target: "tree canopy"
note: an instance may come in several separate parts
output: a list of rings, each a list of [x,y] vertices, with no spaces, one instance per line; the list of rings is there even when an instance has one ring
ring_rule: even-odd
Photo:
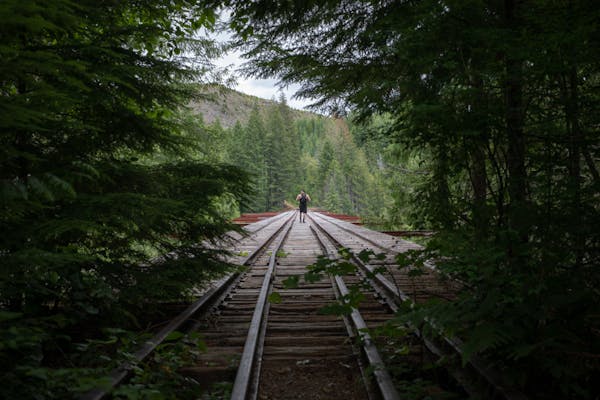
[[[315,106],[342,114],[351,109],[362,122],[374,115],[392,119],[383,132],[384,140],[421,155],[426,173],[409,194],[422,220],[440,232],[424,252],[406,260],[415,263],[432,256],[440,269],[466,282],[469,289],[454,303],[430,306],[414,317],[434,316],[441,326],[466,338],[466,354],[481,353],[498,361],[526,391],[550,398],[558,391],[567,396],[593,397],[592,377],[597,374],[598,336],[598,244],[599,145],[598,140],[599,19],[600,13],[594,1],[501,1],[381,1],[305,1],[301,2],[227,1],[232,10],[231,24],[248,59],[247,72],[263,77],[274,76],[286,83],[301,83],[300,95],[315,99]]]
[[[199,88],[191,84],[209,78],[211,60],[220,48],[198,34],[214,27],[215,10],[192,1],[26,1],[7,0],[0,5],[0,190],[1,201],[0,220],[0,318],[2,398],[67,398],[91,385],[86,378],[94,364],[76,353],[77,345],[99,337],[101,327],[138,327],[154,303],[186,297],[208,278],[227,269],[217,253],[199,245],[231,229],[223,205],[243,199],[248,194],[247,175],[237,168],[200,162],[193,154],[201,143],[186,130],[184,106]],[[192,55],[203,68],[190,69],[187,58]]]
[[[212,61],[223,49],[206,35],[216,28],[218,2],[173,1],[5,0],[0,4],[0,345],[2,398],[68,399],[98,384],[98,369],[110,369],[125,352],[111,358],[115,346],[134,345],[118,327],[142,328],[146,316],[162,303],[189,297],[208,280],[229,268],[209,243],[232,227],[226,220],[238,211],[277,209],[305,188],[316,203],[335,211],[363,214],[393,225],[437,230],[425,249],[399,256],[401,265],[421,266],[432,260],[440,271],[465,284],[459,298],[417,306],[396,318],[464,338],[464,362],[475,354],[489,358],[520,389],[537,398],[596,398],[598,392],[600,255],[599,90],[600,10],[593,0],[476,1],[466,0],[381,1],[315,0],[301,2],[226,0],[237,45],[249,59],[245,73],[301,84],[300,96],[314,99],[314,106],[333,117],[293,119],[284,97],[268,111],[255,108],[247,120],[230,127],[206,123],[185,106],[202,93],[215,70]],[[183,393],[191,382],[170,378],[134,387],[140,397],[157,385],[167,392]],[[169,359],[175,368],[183,352]]]

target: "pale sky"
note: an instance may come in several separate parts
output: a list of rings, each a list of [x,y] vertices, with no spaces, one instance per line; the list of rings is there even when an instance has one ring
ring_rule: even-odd
[[[234,73],[237,83],[232,88],[241,92],[251,95],[267,99],[278,99],[282,91],[287,99],[288,106],[299,109],[303,109],[312,101],[303,99],[298,100],[292,98],[299,86],[295,84],[283,89],[277,88],[277,80],[273,79],[264,79],[244,78],[238,73]],[[232,71],[241,66],[244,62],[239,51],[232,51],[214,62],[219,67],[229,67]],[[231,37],[228,32],[221,31],[216,36],[217,40],[226,41]]]

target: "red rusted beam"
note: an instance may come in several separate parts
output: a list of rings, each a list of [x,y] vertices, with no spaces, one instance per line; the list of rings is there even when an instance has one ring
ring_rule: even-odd
[[[436,233],[434,231],[416,230],[408,230],[404,231],[381,231],[381,233],[387,234],[393,236],[400,236],[407,237],[416,236],[420,236],[427,237],[432,236]]]

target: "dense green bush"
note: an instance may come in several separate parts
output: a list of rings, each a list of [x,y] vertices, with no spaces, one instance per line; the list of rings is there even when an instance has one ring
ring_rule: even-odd
[[[190,135],[183,107],[198,89],[193,83],[207,78],[211,59],[219,49],[205,39],[192,39],[199,29],[211,29],[215,21],[214,10],[187,0],[164,2],[81,1],[6,1],[0,5],[0,289],[0,356],[3,398],[65,398],[92,385],[94,371],[87,368],[92,359],[78,354],[76,343],[104,337],[99,328],[108,326],[141,327],[155,303],[186,298],[209,277],[222,273],[227,267],[217,253],[197,244],[210,240],[230,229],[224,209],[247,196],[246,174],[233,167],[196,162],[201,131]],[[187,69],[184,54],[204,63],[205,71]]]
[[[397,210],[413,216],[411,223],[439,231],[425,253],[402,261],[417,262],[423,257],[436,259],[438,268],[466,282],[464,294],[455,302],[429,305],[418,312],[417,321],[433,315],[448,332],[459,333],[465,339],[466,357],[477,352],[493,359],[522,389],[537,398],[596,398],[600,342],[597,309],[599,299],[599,194],[600,190],[598,117],[600,64],[598,56],[600,11],[594,1],[439,1],[435,0],[378,2],[345,0],[301,2],[237,1],[228,1],[233,10],[232,27],[237,30],[240,46],[250,60],[248,72],[281,78],[284,84],[301,83],[300,95],[315,99],[315,105],[340,115],[353,110],[359,120],[368,121],[372,115],[391,119],[379,141],[384,147],[401,146],[399,154],[421,156],[423,176],[416,180],[400,179],[396,182],[410,186],[398,189],[395,200],[409,202],[409,211],[396,202]]]

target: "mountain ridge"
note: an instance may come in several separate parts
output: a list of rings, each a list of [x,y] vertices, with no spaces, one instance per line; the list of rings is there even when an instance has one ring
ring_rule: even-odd
[[[263,118],[271,108],[280,106],[280,102],[276,100],[270,100],[247,94],[238,91],[221,85],[205,85],[200,88],[201,94],[188,105],[194,115],[202,115],[203,119],[206,124],[212,124],[218,120],[221,125],[226,128],[233,127],[238,121],[243,125],[247,122],[252,110],[256,107]],[[294,120],[310,118],[328,118],[320,114],[308,111],[301,110],[291,107],[286,104]]]

